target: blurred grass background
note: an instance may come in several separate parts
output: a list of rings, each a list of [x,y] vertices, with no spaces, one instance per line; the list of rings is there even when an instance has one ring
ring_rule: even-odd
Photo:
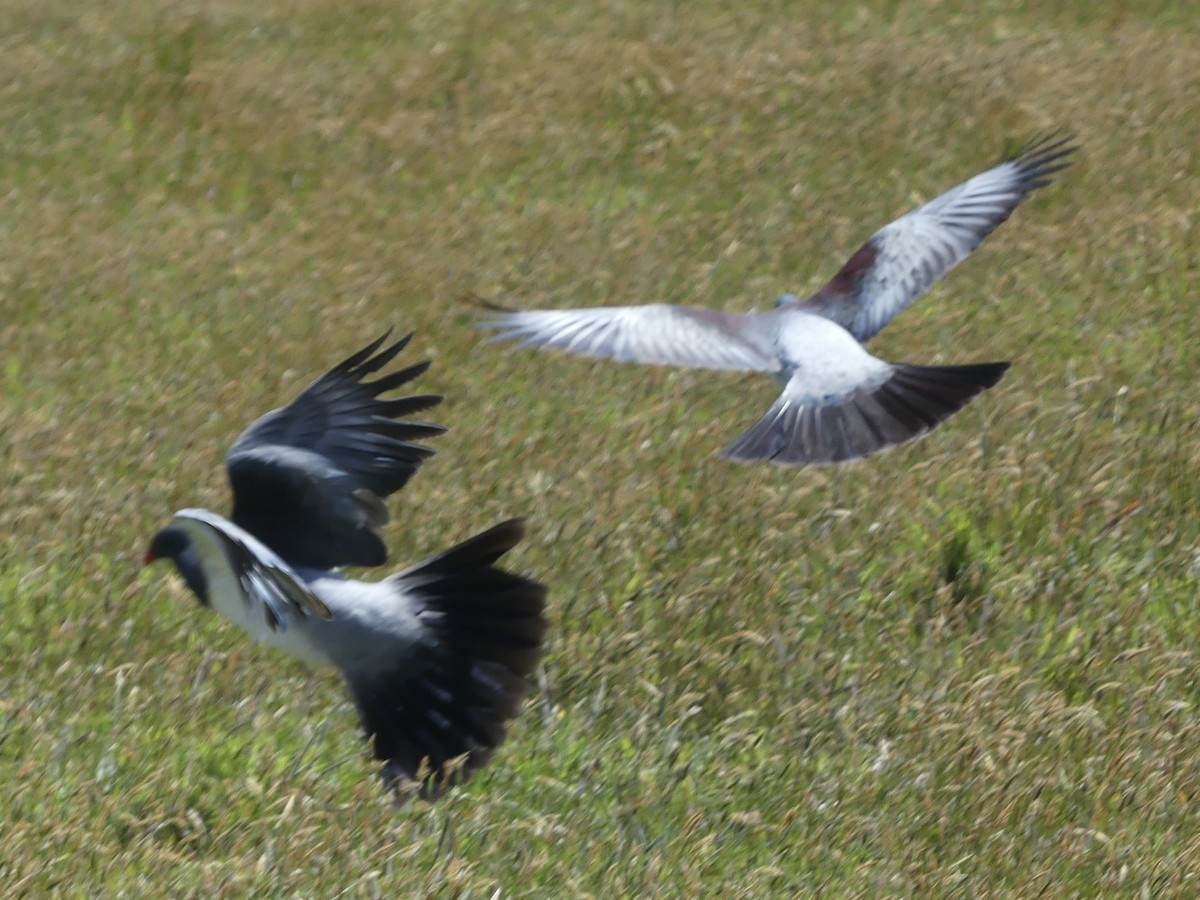
[[[0,0],[0,418],[0,877],[7,896],[672,896],[1193,896],[1200,871],[1200,720],[1198,476],[1197,149],[1200,144],[1200,7],[1174,2],[648,3],[330,2]],[[553,626],[541,686],[491,767],[441,802],[393,810],[381,793],[340,683],[256,646],[199,607],[167,571],[139,572],[146,539],[179,506],[228,509],[222,453],[239,430],[388,326],[418,332],[409,357],[435,360],[418,389],[445,393],[437,455],[392,506],[395,568],[514,514],[529,517],[531,534],[512,565],[550,582]],[[868,462],[832,470],[729,466],[711,456],[767,409],[776,388],[761,377],[634,367],[480,345],[471,297],[527,308],[667,301],[744,311],[817,288],[876,227],[983,169],[1036,132],[1070,129],[1083,149],[1072,167],[871,345],[885,359],[935,363],[1012,359],[1002,384],[926,439]]]

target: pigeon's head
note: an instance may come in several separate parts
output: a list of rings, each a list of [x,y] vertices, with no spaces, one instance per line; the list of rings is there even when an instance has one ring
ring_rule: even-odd
[[[148,565],[162,559],[173,559],[185,552],[191,542],[190,538],[182,528],[176,525],[170,525],[158,531],[152,539],[144,557],[144,563]]]
[[[799,299],[796,295],[788,293],[778,297],[775,302],[775,308],[778,309],[787,306],[797,305],[799,303]]]
[[[209,605],[208,582],[196,544],[189,533],[180,524],[172,524],[163,528],[154,535],[144,557],[144,563],[148,565],[158,560],[167,559],[172,561],[188,586],[204,605]]]

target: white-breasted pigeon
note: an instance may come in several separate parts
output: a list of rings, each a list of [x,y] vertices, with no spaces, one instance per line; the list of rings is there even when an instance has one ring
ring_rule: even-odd
[[[1064,138],[1037,139],[1007,159],[880,229],[852,255],[830,282],[805,301],[784,294],[768,312],[736,313],[665,304],[635,306],[516,311],[498,308],[479,325],[499,332],[490,341],[517,340],[520,347],[548,347],[613,360],[718,370],[753,371],[769,374],[782,386],[782,393],[767,414],[718,455],[738,461],[766,460],[782,465],[834,463],[857,459],[910,440],[928,432],[1002,377],[1009,362],[946,366],[925,366],[886,362],[868,353],[862,345],[970,253],[1033,191],[1048,184],[1052,175],[1070,164],[1064,159],[1076,149]]]
[[[381,529],[388,519],[385,502],[434,451],[418,442],[442,434],[443,426],[402,419],[442,402],[435,394],[380,398],[426,371],[428,361],[368,381],[407,345],[410,335],[384,348],[386,334],[329,371],[287,406],[261,417],[240,435],[226,457],[234,499],[232,520],[203,509],[182,509],[153,538],[144,560],[170,559],[200,602],[225,616],[258,640],[287,651],[314,666],[334,666],[342,671],[389,788],[418,784],[429,795],[450,780],[461,780],[488,761],[519,709],[545,636],[545,587],[499,567],[498,560],[524,536],[521,520],[506,521],[432,558],[375,583],[347,578],[339,566],[382,566],[387,556]]]

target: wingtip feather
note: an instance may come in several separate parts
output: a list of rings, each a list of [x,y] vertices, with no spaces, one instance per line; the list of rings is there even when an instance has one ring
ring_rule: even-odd
[[[367,377],[386,366],[412,341],[412,331],[389,344],[391,328],[325,373],[285,407],[266,414],[243,431],[227,455],[227,466],[234,493],[234,520],[293,564],[324,568],[348,565],[380,565],[386,555],[381,539],[345,500],[351,492],[362,487],[383,500],[403,487],[435,450],[412,442],[434,438],[446,431],[445,426],[403,419],[442,402],[442,395],[426,394],[388,398],[380,397],[427,372],[431,362],[424,360],[369,381]]]

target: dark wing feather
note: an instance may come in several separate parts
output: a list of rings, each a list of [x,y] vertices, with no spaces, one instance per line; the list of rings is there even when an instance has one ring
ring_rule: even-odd
[[[401,419],[441,403],[440,395],[416,395],[384,400],[379,395],[396,389],[422,374],[429,367],[427,360],[370,381],[365,379],[390,363],[412,338],[411,334],[382,349],[390,331],[328,371],[287,406],[264,415],[241,433],[226,457],[234,499],[233,520],[293,565],[324,568],[346,565],[375,566],[386,562],[386,548],[379,530],[389,518],[383,500],[402,487],[434,450],[415,442],[435,437],[445,430],[442,426]]]
[[[765,416],[718,455],[723,458],[739,461],[769,461],[783,466],[838,463],[858,459],[913,439],[932,429],[966,405],[981,392],[996,384],[1010,365],[1004,362],[935,367],[895,364],[886,382],[837,398],[815,403],[810,391],[787,388]]]
[[[540,657],[547,624],[544,615],[546,589],[539,583],[498,567],[497,562],[524,535],[521,520],[509,520],[388,580],[409,602],[434,643],[422,667],[414,671],[407,648],[393,671],[363,671],[348,665],[345,674],[376,757],[385,762],[382,774],[387,785],[398,788],[409,782],[421,783],[426,794],[434,794],[446,782],[463,780],[486,763],[507,734],[507,723],[517,714],[528,688],[527,679]]]
[[[1036,139],[1009,158],[880,229],[855,252],[831,281],[801,306],[841,324],[860,341],[868,340],[969,254],[1035,190],[1050,183],[1050,176],[1069,165],[1065,158],[1076,150],[1065,137]]]

